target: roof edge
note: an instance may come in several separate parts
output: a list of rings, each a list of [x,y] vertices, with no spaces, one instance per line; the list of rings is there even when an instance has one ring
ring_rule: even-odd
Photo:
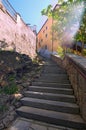
[[[38,35],[44,26],[48,20],[48,17],[47,19],[44,23],[41,28],[37,34]]]

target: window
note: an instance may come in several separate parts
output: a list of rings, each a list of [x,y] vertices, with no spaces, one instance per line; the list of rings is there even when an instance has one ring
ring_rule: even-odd
[[[47,49],[47,45],[45,45],[45,49]]]
[[[43,30],[43,33],[45,33],[45,30]]]
[[[48,35],[46,33],[45,37],[47,38]]]
[[[46,29],[47,31],[47,27],[46,25]]]
[[[43,39],[41,39],[41,42],[43,42]]]

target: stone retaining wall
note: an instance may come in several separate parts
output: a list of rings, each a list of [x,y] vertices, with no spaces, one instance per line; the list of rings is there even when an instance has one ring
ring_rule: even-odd
[[[20,15],[16,13],[16,17],[15,21],[6,9],[0,1],[0,49],[3,48],[1,49],[8,50],[14,50],[22,54],[24,54],[28,55],[33,58],[36,54],[36,36],[29,26],[25,24]],[[4,46],[2,45],[3,43],[4,45]]]
[[[51,54],[51,59],[57,63],[57,64],[63,68],[64,68],[63,63],[62,57],[61,59],[59,55],[55,55]]]
[[[57,56],[51,56],[53,60],[57,62],[60,66],[61,63],[61,67],[62,66],[66,69],[69,76],[70,81],[74,90],[74,93],[77,100],[77,104],[78,104],[80,108],[80,112],[84,120],[86,120],[86,58],[72,54],[67,54],[63,60],[62,60]]]

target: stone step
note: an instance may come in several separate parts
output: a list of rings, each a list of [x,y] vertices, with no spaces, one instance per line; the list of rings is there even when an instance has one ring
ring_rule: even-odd
[[[53,67],[57,66],[56,67],[58,66],[59,67],[57,64],[52,62],[53,63],[49,62],[51,63],[47,62],[46,63],[44,66],[55,66]]]
[[[50,73],[41,73],[41,77],[42,76],[46,77],[44,76],[49,77],[47,76],[52,77],[59,77],[57,76],[62,77],[67,77],[68,79],[68,75],[66,74],[60,74],[56,73],[58,74]]]
[[[54,93],[58,94],[56,93],[61,94],[73,95],[73,90],[72,89],[64,88],[59,88],[49,87],[45,87],[33,86],[29,86],[29,91],[33,91],[42,92]]]
[[[50,65],[49,66],[45,64],[44,67],[48,69],[49,68],[59,68],[63,70],[65,70],[65,69],[61,67],[56,64]]]
[[[59,75],[55,76],[49,75],[44,74],[46,75],[40,75],[42,76],[38,78],[40,79],[44,79],[45,81],[45,79],[50,80],[59,80],[57,79],[64,80],[69,80],[68,76],[67,75],[63,76]]]
[[[66,70],[56,67],[43,67],[43,70],[48,71],[52,71],[50,72],[55,71],[61,71],[66,72]]]
[[[27,106],[39,108],[43,109],[56,111],[61,112],[65,112],[73,114],[78,114],[79,112],[79,108],[76,104],[72,103],[70,103],[55,101],[47,100],[34,98],[26,97],[25,97],[20,100],[23,106]]]
[[[59,67],[57,64],[53,64],[48,63],[43,65],[45,66],[43,67]],[[60,68],[61,68],[62,67],[60,67]]]
[[[63,88],[71,88],[71,84],[67,83],[67,85],[65,82],[65,85],[62,81],[62,83],[51,83],[47,82],[49,83],[43,82],[35,82],[37,81],[31,83],[32,86],[41,86],[50,87]]]
[[[24,94],[24,96],[33,98],[42,99],[48,100],[57,101],[64,102],[75,103],[76,101],[75,97],[72,95],[58,94],[48,93],[40,92],[34,91],[36,92],[32,91],[26,91]]]
[[[48,67],[44,66],[43,69],[46,70],[50,70],[48,71],[55,70],[59,71],[57,70],[61,71],[65,71],[66,73],[66,70],[61,68],[57,66],[58,67],[52,66],[53,67],[47,66]]]
[[[33,82],[35,82],[35,81],[37,82],[41,82],[45,83],[43,82],[50,83],[62,83],[66,84],[70,83],[70,81],[65,79],[62,80],[62,79],[55,80],[54,78],[53,80],[51,79],[52,80],[45,78],[47,79],[39,78],[38,79],[34,79]]]
[[[46,66],[52,67],[50,66],[57,67],[63,68],[61,67],[55,63],[51,62],[53,63],[51,63],[48,62],[43,65],[45,66],[48,67]]]
[[[67,74],[65,71],[55,70],[56,71],[52,70],[43,70],[42,73],[47,73],[45,74],[50,73],[51,73],[54,74],[52,73],[57,74]]]
[[[20,107],[20,108],[16,110],[17,114],[25,118],[27,118],[40,121],[52,124],[59,125],[67,127],[74,128],[82,130],[85,130],[86,129],[86,125],[79,115],[75,114],[71,114],[58,112],[49,110],[40,109],[31,107],[24,106]]]

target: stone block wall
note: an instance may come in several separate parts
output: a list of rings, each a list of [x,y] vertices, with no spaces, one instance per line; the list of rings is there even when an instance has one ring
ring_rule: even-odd
[[[55,55],[51,54],[51,60],[52,58],[54,62],[55,61],[60,67],[64,68],[63,63],[63,61],[61,57],[58,56],[60,55]]]
[[[67,72],[69,76],[70,82],[71,80],[72,88],[73,86],[75,97],[76,95],[77,103],[78,103],[80,107],[80,111],[83,118],[86,120],[86,58],[80,57],[82,56],[73,55],[69,54],[71,55],[66,55],[65,59],[64,60],[65,64],[64,64],[66,68]]]
[[[71,54],[67,54],[63,60],[62,61],[62,66],[66,69],[69,76],[70,81],[73,88],[74,92],[77,102],[78,106],[79,104],[80,110],[81,116],[82,116],[85,121],[86,121],[86,58],[79,56]],[[53,56],[52,59],[58,63],[56,64],[59,64],[59,62],[58,58],[55,57],[57,56]],[[57,61],[56,60],[57,58]]]
[[[2,4],[1,2],[0,4],[0,46],[1,48],[1,44],[5,43],[7,45],[2,49],[9,50],[14,50],[22,54],[24,54],[28,55],[33,58],[36,54],[36,36],[29,26],[26,25],[22,19],[19,14],[16,14],[17,16],[15,21],[12,17]]]

